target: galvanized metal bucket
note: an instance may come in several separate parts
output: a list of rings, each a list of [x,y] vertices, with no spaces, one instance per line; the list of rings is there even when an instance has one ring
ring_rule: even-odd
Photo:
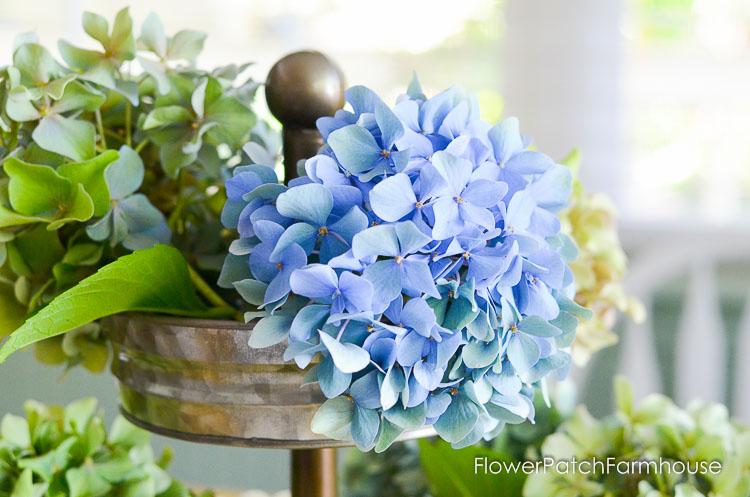
[[[113,373],[119,381],[122,412],[128,419],[147,430],[168,436],[198,442],[227,445],[290,449],[346,446],[351,444],[328,439],[309,430],[311,420],[325,398],[316,384],[302,386],[305,372],[292,363],[283,361],[284,344],[262,349],[253,349],[247,345],[253,326],[229,321],[204,320],[127,314],[106,318],[104,327],[114,347]],[[417,438],[433,434],[431,427],[405,433],[402,439]]]

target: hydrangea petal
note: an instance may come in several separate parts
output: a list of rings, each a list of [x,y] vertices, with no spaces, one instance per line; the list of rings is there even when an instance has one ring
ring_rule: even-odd
[[[370,355],[362,348],[350,343],[342,343],[324,332],[320,331],[321,340],[331,355],[337,369],[345,373],[355,373],[364,369],[370,362]]]
[[[407,175],[402,173],[399,173],[384,180],[376,185],[370,193],[370,203],[375,214],[385,221],[394,222],[399,220],[414,210],[417,201],[411,181]]]
[[[317,226],[325,226],[333,208],[333,196],[326,187],[313,183],[294,188],[294,194],[289,190],[279,195],[276,204],[279,213],[289,218],[303,220]]]

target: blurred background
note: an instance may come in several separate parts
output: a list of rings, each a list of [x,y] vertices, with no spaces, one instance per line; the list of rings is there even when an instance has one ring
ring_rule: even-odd
[[[324,52],[340,63],[350,84],[365,84],[393,103],[416,71],[428,96],[457,82],[478,95],[484,119],[493,122],[508,114],[520,116],[523,132],[534,137],[538,148],[560,161],[575,147],[583,152],[581,180],[589,191],[607,193],[620,212],[620,236],[630,259],[628,291],[642,300],[650,315],[640,326],[624,320],[616,326],[621,343],[597,354],[586,369],[573,372],[579,395],[596,415],[610,411],[612,375],[621,370],[634,382],[637,393],[664,392],[684,405],[694,397],[726,402],[736,417],[750,422],[750,191],[750,0],[410,0],[305,0],[212,0],[130,0],[131,13],[138,24],[153,10],[161,17],[169,33],[189,27],[209,34],[199,65],[208,68],[226,63],[253,61],[252,75],[262,81],[273,62],[288,52],[310,47]],[[196,446],[157,437],[157,444],[175,447],[174,476],[203,485],[276,491],[288,485],[287,453]],[[60,380],[61,371],[37,366],[29,352],[12,357],[0,373],[0,412],[19,412],[26,397],[61,403],[92,394],[100,399],[110,418],[116,413],[116,389],[110,376],[73,371]],[[94,0],[3,0],[0,4],[0,66],[10,61],[13,39],[22,32],[37,31],[42,43],[52,48],[60,37],[79,45],[91,44],[80,26],[81,12],[88,9],[111,18],[126,2]]]

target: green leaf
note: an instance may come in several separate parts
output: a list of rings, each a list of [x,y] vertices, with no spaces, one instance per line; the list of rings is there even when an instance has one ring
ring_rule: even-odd
[[[240,147],[246,140],[247,135],[255,124],[255,117],[252,111],[236,99],[229,97],[217,99],[213,104],[207,106],[205,113],[205,122],[216,122],[218,125],[208,130],[206,134],[206,138],[216,144],[226,143],[232,147]]]
[[[87,111],[92,112],[98,109],[105,102],[106,98],[102,93],[93,90],[86,87],[79,82],[73,81],[65,87],[62,97],[54,104],[51,110],[57,113],[62,113],[72,111]]]
[[[183,107],[175,105],[169,105],[171,106],[158,107],[151,111],[146,118],[143,127],[144,130],[148,130],[174,123],[179,122],[188,122],[192,121],[193,117],[188,110]]]
[[[141,44],[148,50],[152,51],[161,58],[167,57],[167,46],[168,42],[162,22],[154,12],[150,13],[142,24],[140,40]]]
[[[70,248],[65,255],[62,261],[65,264],[76,266],[91,266],[97,263],[101,258],[103,250],[103,245],[92,243],[80,243]]]
[[[49,305],[27,320],[8,340],[0,350],[0,363],[17,350],[43,339],[62,334],[75,328],[109,315],[127,312],[151,312],[185,316],[220,316],[234,311],[230,309],[207,309],[195,293],[184,258],[176,248],[159,245],[151,249],[141,250],[123,257],[101,269],[95,274],[53,300]]]
[[[176,33],[169,41],[167,52],[168,58],[172,60],[182,60],[193,61],[202,50],[206,35],[197,31],[187,30],[183,30]]]
[[[84,12],[82,21],[85,32],[98,41],[105,47],[109,45],[109,38],[108,33],[109,29],[107,20],[101,15],[86,11]]]
[[[58,48],[63,59],[70,67],[86,71],[98,66],[106,59],[102,52],[78,48],[63,40],[58,40]]]
[[[45,149],[66,156],[78,162],[92,158],[95,154],[95,129],[92,123],[62,116],[58,114],[52,114],[44,117],[32,133],[32,137],[39,146]]]
[[[5,163],[4,168],[10,179],[8,190],[11,207],[21,215],[45,219],[50,222],[49,229],[55,229],[70,221],[86,221],[94,215],[94,204],[92,199],[81,184],[77,184],[61,175],[51,167],[30,164],[11,158]],[[0,212],[0,224],[5,224],[2,219],[2,212]]]
[[[5,284],[0,282],[0,338],[9,334],[23,323],[27,313],[27,308],[16,301],[14,295],[13,286]]]
[[[94,468],[83,466],[84,467],[72,468],[65,472],[65,477],[70,490],[70,497],[98,497],[106,495],[111,491],[112,487],[110,484],[95,472]]]
[[[633,391],[632,387],[625,377],[618,375],[614,381],[616,403],[618,410],[627,416],[632,415],[633,405]]]
[[[70,404],[65,408],[63,420],[66,427],[67,428],[80,435],[85,433],[89,423],[96,412],[97,402],[95,398],[91,397],[76,401]]]
[[[19,47],[13,55],[13,66],[20,70],[21,74],[21,83],[27,86],[43,86],[63,73],[63,68],[54,58],[48,50],[39,44],[28,43]]]
[[[125,446],[127,449],[148,444],[150,437],[149,433],[137,427],[128,421],[123,416],[118,416],[113,423],[108,436],[108,440],[110,444]]]
[[[521,497],[526,476],[523,471],[501,471],[496,474],[489,473],[489,465],[494,462],[510,464],[516,462],[505,454],[478,445],[458,450],[453,450],[448,443],[441,441],[433,443],[427,440],[419,440],[420,459],[430,485],[431,495],[438,497],[483,497],[499,495],[506,497]],[[486,457],[488,472],[482,469]],[[497,470],[494,463],[493,470]]]
[[[127,60],[131,60],[135,57],[136,49],[135,38],[133,32],[133,22],[129,12],[129,8],[127,7],[119,11],[116,15],[111,34],[108,49],[114,57],[121,61]]]
[[[112,150],[108,150],[93,159],[84,162],[64,164],[57,169],[59,175],[69,179],[73,182],[81,184],[93,201],[94,207],[94,217],[100,217],[107,213],[110,207],[110,192],[105,177],[105,171],[109,165],[115,162],[118,158],[118,153]]]
[[[28,469],[24,470],[16,482],[13,488],[12,496],[17,497],[35,497],[34,491],[32,470]]]
[[[29,426],[27,421],[25,418],[11,414],[6,414],[3,418],[0,424],[0,434],[2,435],[2,439],[19,448],[28,448],[31,444],[31,440]]]

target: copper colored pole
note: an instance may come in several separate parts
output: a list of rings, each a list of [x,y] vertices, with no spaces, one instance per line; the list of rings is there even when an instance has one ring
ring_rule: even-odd
[[[308,449],[291,451],[291,489],[293,497],[336,497],[337,491],[337,474],[336,449],[330,448],[323,449]]]
[[[271,111],[283,126],[283,135],[285,182],[297,177],[297,162],[315,155],[324,142],[316,127],[317,118],[331,116],[344,105],[344,77],[339,67],[324,55],[313,51],[292,53],[278,61],[270,71],[266,84],[266,100]],[[293,497],[337,497],[337,477],[336,450],[331,448],[291,450],[291,488]]]

